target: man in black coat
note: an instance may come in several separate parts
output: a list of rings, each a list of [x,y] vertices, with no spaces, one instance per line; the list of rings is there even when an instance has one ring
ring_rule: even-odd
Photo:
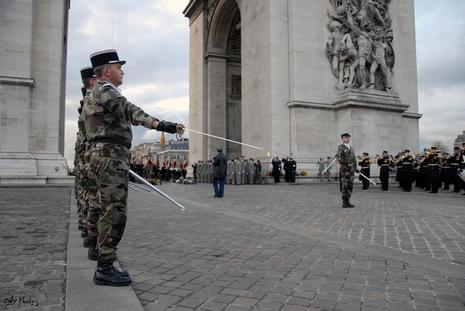
[[[215,195],[213,196],[219,198],[223,197],[224,193],[224,188],[225,180],[227,173],[227,156],[223,153],[221,148],[217,148],[217,155],[213,159],[213,186]]]
[[[276,156],[272,161],[272,165],[273,169],[272,170],[275,184],[276,183],[280,183],[280,179],[281,169],[282,168],[280,159]]]
[[[290,159],[287,157],[282,159],[284,172],[284,176],[285,182],[289,183],[290,181]]]
[[[289,160],[289,182],[291,183],[295,183],[296,179],[296,171],[297,165],[295,160],[291,157]]]

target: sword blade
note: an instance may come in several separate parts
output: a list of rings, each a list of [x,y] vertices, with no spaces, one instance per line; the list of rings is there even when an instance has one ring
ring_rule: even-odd
[[[130,183],[128,183],[128,187],[137,192],[138,192],[137,188]]]
[[[463,172],[457,171],[457,173],[462,180],[463,181],[465,182],[465,175],[464,177],[465,174]]]
[[[150,183],[133,171],[131,170],[130,169],[129,173],[138,180],[149,187],[150,188],[154,190],[167,199],[179,208],[179,209],[184,210],[185,210],[185,207],[181,204],[179,203],[168,195]]]
[[[336,159],[335,157],[332,162],[326,167],[322,173],[322,174],[326,173],[327,170],[335,163]]]
[[[286,155],[278,153],[272,152],[264,148],[249,144],[218,136],[206,133],[192,129],[185,128],[184,130],[187,131],[198,134],[206,136],[233,143],[241,145],[255,149],[267,152],[267,156],[275,155],[286,156]]]
[[[371,183],[376,186],[377,185],[376,182],[375,182],[371,179],[364,175],[363,173],[359,172],[360,175],[366,179]]]
[[[137,189],[141,189],[147,192],[150,192],[150,190],[144,187],[143,187],[140,185],[136,183],[131,183],[133,182],[129,183],[134,187],[139,188]]]

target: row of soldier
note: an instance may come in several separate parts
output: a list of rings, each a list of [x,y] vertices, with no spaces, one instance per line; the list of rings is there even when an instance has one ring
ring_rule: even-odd
[[[165,182],[180,182],[187,179],[187,165],[181,165],[180,167],[176,168],[172,166],[164,165],[160,168],[158,165],[150,166],[145,165],[138,163],[130,163],[130,168],[139,175],[146,179],[156,183]],[[135,182],[135,179],[131,177],[130,180]]]
[[[263,180],[261,160],[247,159],[242,157],[232,160],[228,160],[227,165],[227,169],[225,183],[232,185],[255,184],[261,184]],[[199,161],[192,165],[193,171],[194,183],[211,183],[213,180],[213,161]]]
[[[391,173],[395,173],[395,179],[403,191],[410,192],[414,182],[416,187],[435,194],[443,186],[442,190],[449,190],[452,183],[454,192],[459,192],[465,188],[465,182],[462,176],[465,169],[465,142],[463,148],[455,147],[452,154],[439,150],[434,146],[422,153],[415,154],[407,150],[398,153],[395,157],[391,155],[386,151],[383,151],[382,156],[376,156],[375,160],[380,168],[379,176],[381,181],[381,189],[386,192],[389,188],[389,178]],[[361,173],[370,179],[370,167],[373,163],[368,154],[364,152],[363,157],[359,157],[359,164]],[[369,181],[360,174],[360,179],[363,184],[363,189],[368,189],[369,185]]]

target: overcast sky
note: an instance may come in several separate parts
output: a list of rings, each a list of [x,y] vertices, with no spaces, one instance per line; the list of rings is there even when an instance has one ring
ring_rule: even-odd
[[[123,68],[126,74],[124,83],[121,87],[123,94],[130,100],[158,118],[188,123],[188,73],[189,33],[188,20],[181,14],[189,0],[102,0],[94,1],[72,0],[69,21],[66,111],[65,157],[72,163],[77,125],[77,111],[81,85],[79,69],[90,64],[88,55],[94,51],[111,48],[116,48],[121,57],[129,61]],[[436,139],[450,146],[458,134],[465,130],[465,63],[463,57],[465,49],[465,0],[415,0],[416,12],[417,54],[419,90],[419,112],[423,114],[420,124],[421,147],[426,146]],[[134,136],[133,145],[143,142],[158,141],[158,133],[141,127],[134,127]]]

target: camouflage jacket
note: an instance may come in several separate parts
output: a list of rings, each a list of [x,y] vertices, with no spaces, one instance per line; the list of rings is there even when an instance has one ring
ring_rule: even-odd
[[[83,116],[84,118],[83,111],[83,104],[86,97],[89,96],[90,92],[91,91],[87,90],[83,100],[81,102],[81,108],[78,109],[79,114],[78,121],[78,130],[76,144],[75,150],[77,154],[83,153],[86,151],[86,147],[87,143],[85,126]]]
[[[87,140],[90,144],[100,142],[119,144],[129,148],[131,147],[132,135],[132,130],[131,125],[142,125],[147,128],[152,129],[152,125],[155,119],[147,114],[140,108],[128,101],[113,84],[103,80],[98,80],[90,94],[85,100],[83,110],[86,135]]]
[[[353,148],[354,147],[348,148],[345,144],[341,144],[338,148],[338,150],[336,156],[339,161],[341,166],[341,170],[349,171],[354,172],[357,168],[357,164],[355,154]]]

